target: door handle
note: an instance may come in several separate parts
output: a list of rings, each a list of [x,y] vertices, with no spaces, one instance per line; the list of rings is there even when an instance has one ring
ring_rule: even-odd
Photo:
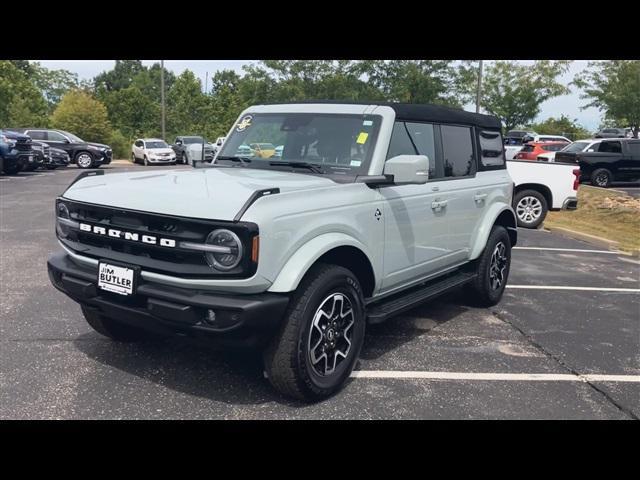
[[[437,200],[433,202],[432,201],[431,207],[434,211],[438,212],[445,208],[447,204],[447,200]]]
[[[477,194],[474,196],[474,200],[479,203],[485,200],[488,195],[489,194],[483,193],[485,194]]]

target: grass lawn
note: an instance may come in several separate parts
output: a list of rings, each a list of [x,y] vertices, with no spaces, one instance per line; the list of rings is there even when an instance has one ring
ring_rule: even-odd
[[[573,211],[567,211],[549,212],[544,224],[549,227],[562,227],[619,242],[619,247],[626,251],[640,249],[640,200],[623,203],[632,197],[622,193],[581,185],[578,191],[578,209]],[[606,201],[607,197],[613,201]]]

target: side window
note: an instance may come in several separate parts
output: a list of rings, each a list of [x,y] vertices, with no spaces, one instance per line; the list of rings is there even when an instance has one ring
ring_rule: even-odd
[[[444,177],[458,177],[471,175],[475,172],[474,163],[474,156],[471,131],[470,127],[443,125],[441,127],[443,148],[444,166]]]
[[[33,140],[46,140],[46,132],[37,130],[32,130],[34,131],[29,131],[25,133],[30,136]]]
[[[621,144],[619,141],[606,141],[601,143],[599,151],[601,152],[614,153],[622,153],[622,149]]]
[[[632,155],[636,156],[640,156],[640,141],[631,141],[633,142],[628,142],[629,152]],[[640,157],[637,159],[640,160]]]
[[[480,155],[482,167],[489,167],[504,166],[505,162],[504,151],[500,132],[496,131],[483,130],[479,132],[479,137],[481,154]]]
[[[433,124],[421,123],[411,123],[407,122],[405,125],[413,144],[417,150],[419,155],[426,155],[429,159],[429,179],[442,178],[444,175],[441,163],[436,157],[435,142],[434,128]]]
[[[54,141],[61,142],[65,140],[65,137],[61,134],[57,132],[53,131],[48,131],[48,140]]]
[[[395,122],[393,130],[387,155],[387,160],[398,155],[416,155],[417,153],[416,149],[408,133],[404,122]]]

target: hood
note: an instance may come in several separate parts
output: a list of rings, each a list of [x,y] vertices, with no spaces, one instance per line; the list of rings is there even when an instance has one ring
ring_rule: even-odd
[[[160,148],[147,148],[145,149],[151,153],[158,154],[173,154],[175,153],[173,149],[168,147],[164,147]]]
[[[26,135],[16,132],[6,130],[2,130],[1,129],[0,134],[5,136],[8,138],[21,141],[29,141],[32,139],[27,135]]]
[[[164,170],[156,172],[106,174],[83,178],[74,184],[62,195],[66,198],[83,202],[147,212],[195,218],[223,220],[231,221],[255,191],[270,188],[280,188],[280,193],[338,186],[335,182],[327,178],[305,174],[260,169],[215,167],[211,168],[180,170]]]
[[[88,146],[92,146],[100,148],[108,149],[112,148],[109,145],[101,144],[93,142],[84,142],[84,144]]]

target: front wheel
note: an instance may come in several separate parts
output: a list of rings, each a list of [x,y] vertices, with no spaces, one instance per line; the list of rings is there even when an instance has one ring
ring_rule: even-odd
[[[131,161],[134,165],[135,164],[137,163],[137,160],[134,153],[132,153],[131,157]]]
[[[302,400],[313,401],[327,397],[337,391],[345,382],[354,368],[363,343],[365,328],[365,311],[363,295],[359,282],[351,271],[339,266],[322,264],[311,268],[292,297],[280,331],[272,340],[264,353],[265,370],[270,383],[282,394]]]
[[[183,152],[181,156],[181,163],[186,165],[187,163],[188,165],[188,161],[186,156]]]
[[[90,153],[86,152],[80,152],[76,157],[76,163],[79,168],[86,169],[91,168],[93,165],[93,159]]]
[[[18,173],[21,169],[19,164],[17,162],[11,163],[6,163],[6,161],[3,167],[3,171],[8,175],[14,175]]]
[[[149,164],[147,156],[145,154],[144,159],[144,166],[148,166]]]
[[[545,219],[548,209],[548,205],[544,196],[539,192],[535,190],[524,190],[519,192],[514,196],[513,205],[517,219],[517,226],[525,228],[537,228]]]
[[[476,276],[471,285],[473,303],[479,306],[486,307],[495,305],[500,301],[507,283],[510,270],[511,256],[511,243],[509,235],[505,227],[499,225],[495,225],[490,234],[483,252],[477,260],[476,267]]]

